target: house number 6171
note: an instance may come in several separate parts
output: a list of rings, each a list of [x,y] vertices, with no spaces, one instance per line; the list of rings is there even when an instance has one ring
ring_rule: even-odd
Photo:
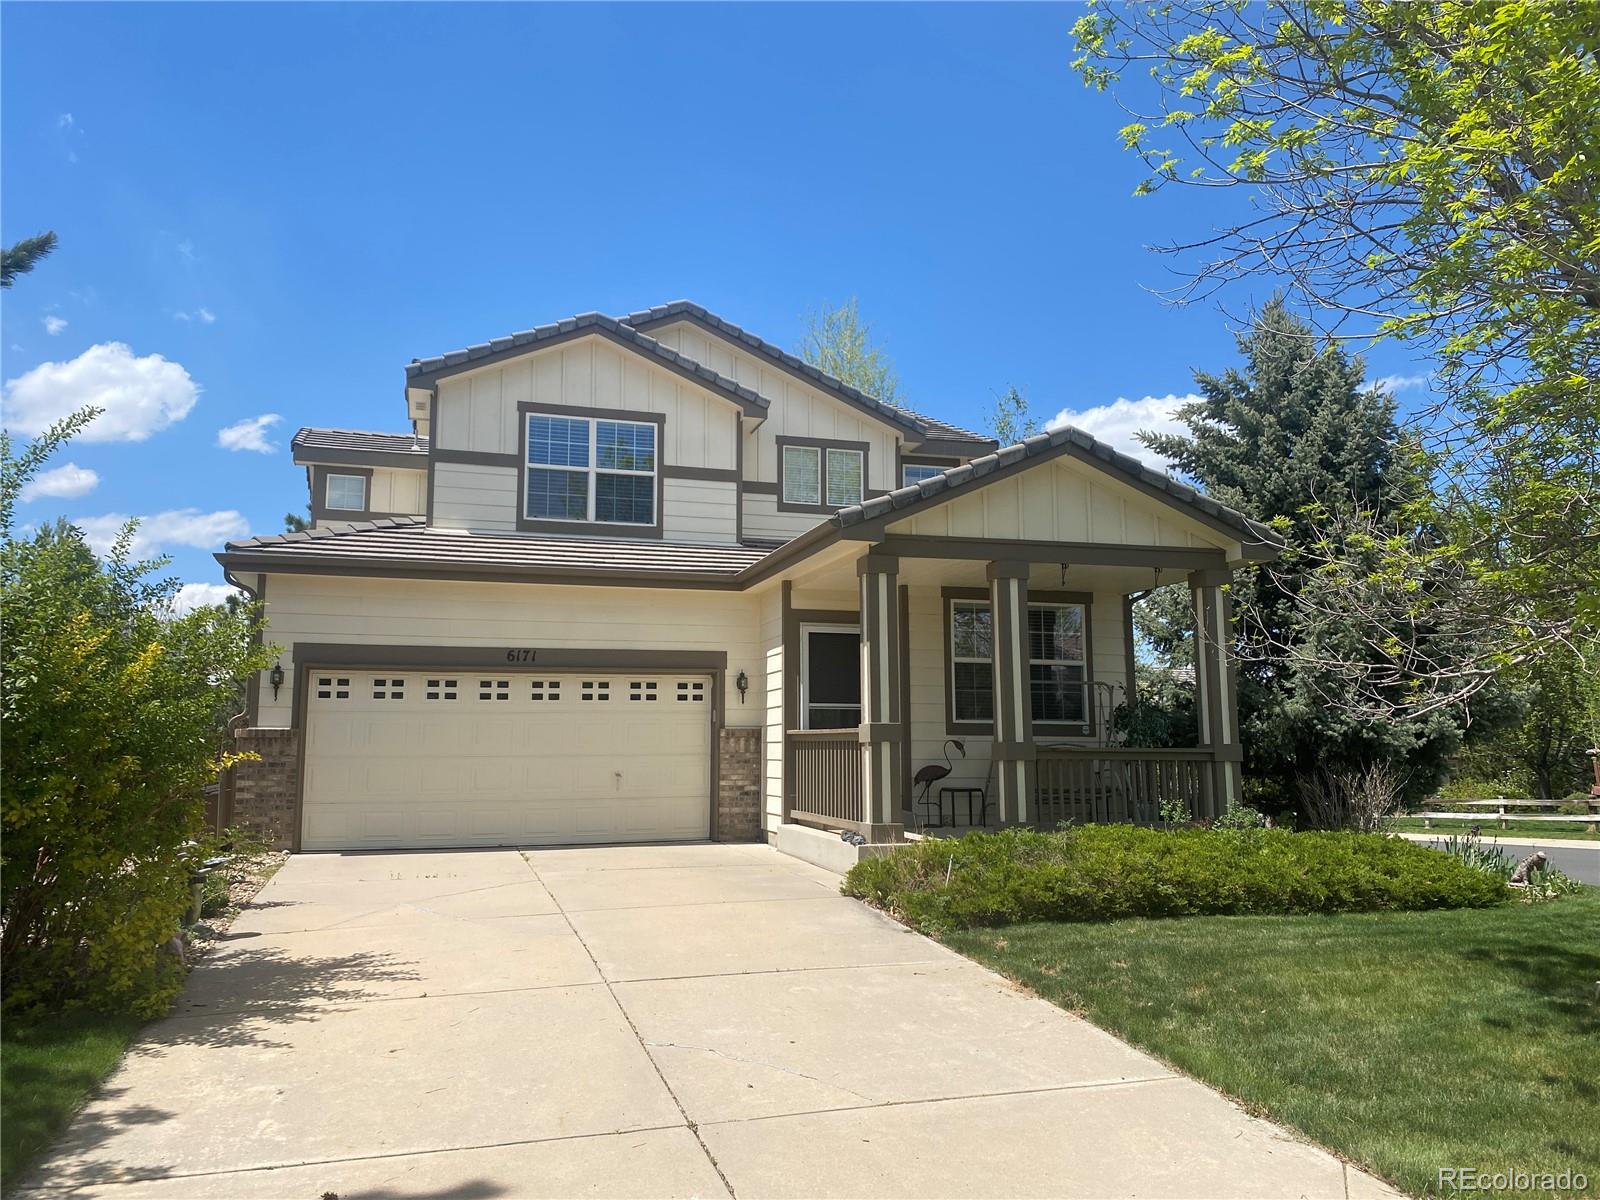
[[[507,649],[506,654],[506,661],[511,663],[534,662],[536,658],[536,650],[523,648],[521,649]]]

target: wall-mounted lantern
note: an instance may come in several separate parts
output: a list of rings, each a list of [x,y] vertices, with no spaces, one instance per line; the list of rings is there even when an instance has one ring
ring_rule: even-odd
[[[746,695],[749,685],[749,680],[745,671],[741,670],[737,675],[735,681],[735,685],[740,695],[741,705],[745,702]]]
[[[286,678],[280,662],[275,662],[269,673],[269,682],[272,688],[273,700],[277,701],[280,688]]]

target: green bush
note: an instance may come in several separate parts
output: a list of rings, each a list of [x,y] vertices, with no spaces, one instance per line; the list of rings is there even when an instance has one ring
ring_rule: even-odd
[[[107,559],[98,560],[76,528],[61,522],[23,540],[11,535],[17,493],[56,445],[89,418],[81,415],[53,429],[17,458],[0,433],[0,715],[4,728],[4,754],[0,764],[0,905],[5,915],[0,957],[6,1016],[41,1006],[79,1003],[140,1016],[160,1012],[182,981],[181,964],[160,948],[175,935],[189,900],[187,842],[202,830],[202,788],[228,761],[222,721],[240,679],[270,660],[252,643],[252,616],[211,606],[177,617],[171,603],[178,583],[147,578],[161,563],[129,563],[127,531]]]
[[[846,877],[844,890],[928,930],[1029,921],[1082,921],[1204,914],[1298,914],[1491,906],[1509,898],[1505,882],[1422,846],[1380,835],[1276,830],[1153,829],[1102,824],[1053,833],[1013,830],[946,840],[928,839],[858,863]]]

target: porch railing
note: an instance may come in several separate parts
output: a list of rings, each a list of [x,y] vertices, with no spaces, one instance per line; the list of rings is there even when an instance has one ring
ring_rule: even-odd
[[[1162,749],[1115,747],[1040,747],[1037,754],[1035,821],[1040,828],[1053,829],[1061,822],[1155,824],[1162,820],[1163,806],[1176,801],[1194,820],[1211,814],[1212,758],[1207,750],[1194,748]]]
[[[792,730],[787,733],[793,756],[793,779],[788,820],[840,829],[860,829],[862,825],[862,755],[858,730],[852,729]]]

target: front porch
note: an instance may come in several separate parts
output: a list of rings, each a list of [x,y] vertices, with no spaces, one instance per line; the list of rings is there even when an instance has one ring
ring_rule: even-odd
[[[904,834],[1026,825],[1049,830],[1064,822],[1158,823],[1176,812],[1196,821],[1216,817],[1239,792],[1239,763],[1234,674],[1226,655],[1230,569],[1221,550],[1007,544],[1007,559],[974,558],[992,545],[894,538],[895,555],[867,546],[782,587],[782,822],[861,834],[870,843],[898,842]],[[1149,749],[1123,746],[1111,725],[1116,707],[1134,696],[1132,602],[1141,592],[1176,577],[1188,581],[1196,617],[1196,686],[1202,740],[1193,747]],[[845,567],[855,570],[854,596],[839,586]]]

